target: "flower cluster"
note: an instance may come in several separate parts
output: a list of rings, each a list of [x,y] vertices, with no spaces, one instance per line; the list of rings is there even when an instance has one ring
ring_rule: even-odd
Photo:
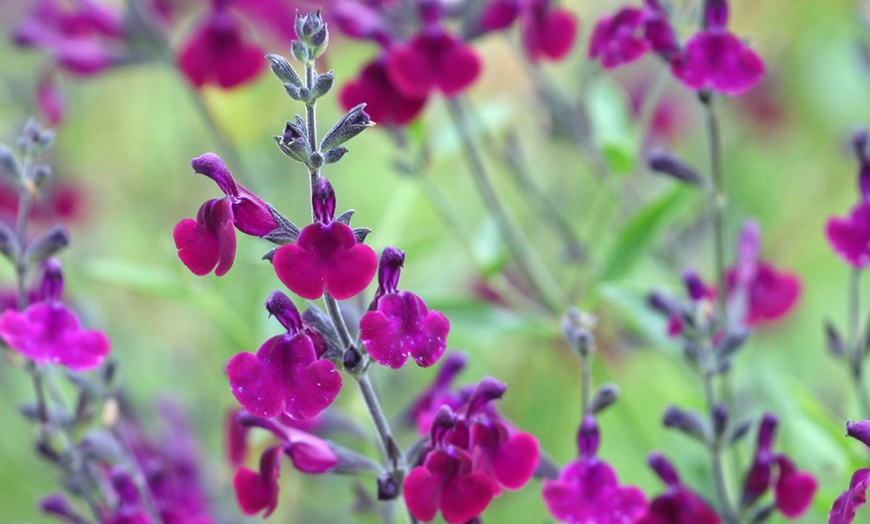
[[[601,19],[596,25],[592,35],[589,51],[590,58],[600,60],[603,67],[612,68],[635,61],[649,51],[654,52],[667,62],[674,77],[690,89],[701,91],[709,90],[728,95],[739,95],[751,89],[760,82],[764,74],[764,65],[760,57],[734,34],[727,30],[728,14],[727,0],[704,0],[704,25],[681,46],[677,38],[668,13],[658,0],[645,0],[643,8],[626,7],[614,14]]]
[[[487,376],[469,393],[466,400],[455,410],[443,403],[433,417],[428,439],[416,461],[416,465],[408,474],[403,483],[405,501],[412,516],[423,521],[431,521],[439,511],[449,524],[464,523],[480,515],[494,497],[499,495],[503,489],[519,489],[528,482],[538,466],[539,452],[537,440],[530,434],[517,431],[499,416],[490,405],[491,401],[501,398],[506,389],[505,385]]]
[[[402,126],[414,120],[432,94],[439,92],[447,97],[455,96],[468,88],[480,75],[483,64],[479,55],[466,43],[487,33],[503,30],[518,22],[524,49],[530,60],[562,60],[573,46],[577,30],[577,21],[573,14],[562,8],[554,8],[548,0],[489,0],[481,7],[468,5],[455,9],[437,0],[420,0],[412,4],[417,11],[418,25],[401,11],[407,6],[386,2],[365,3],[354,0],[340,0],[330,11],[341,31],[352,38],[375,41],[381,48],[380,54],[364,66],[359,77],[344,86],[340,99],[346,109],[365,102],[372,117],[378,123]],[[458,35],[448,28],[451,19],[457,20],[463,31]]]

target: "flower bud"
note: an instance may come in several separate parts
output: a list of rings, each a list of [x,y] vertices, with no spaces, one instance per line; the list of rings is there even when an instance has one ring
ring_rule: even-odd
[[[298,40],[294,40],[291,45],[291,52],[294,58],[298,61],[303,63],[307,63],[311,58],[308,49],[304,43]]]
[[[0,167],[14,184],[19,184],[24,176],[23,171],[17,159],[11,149],[6,144],[0,144]]]
[[[282,56],[275,54],[267,54],[266,57],[270,63],[270,68],[282,83],[291,85],[297,87],[302,87],[304,83],[287,59]]]
[[[326,73],[319,75],[316,79],[310,94],[310,99],[315,100],[327,94],[331,89],[334,83],[334,72],[331,70]]]
[[[616,384],[610,383],[606,383],[597,390],[592,399],[591,408],[593,414],[597,414],[599,413],[617,401],[618,397],[618,388]]]
[[[665,427],[678,429],[685,434],[695,438],[702,442],[711,442],[711,431],[708,423],[697,411],[687,411],[675,406],[669,406],[666,410],[662,420]]]
[[[378,489],[377,496],[378,500],[385,501],[394,499],[400,494],[399,483],[395,476],[390,473],[386,472],[377,478],[377,483]]]
[[[663,149],[654,149],[649,155],[647,159],[647,163],[650,169],[657,173],[667,175],[681,182],[700,187],[704,187],[704,181],[696,170],[668,151]]]
[[[69,244],[69,235],[65,226],[58,224],[47,231],[38,237],[26,247],[24,255],[27,263],[35,263],[47,259]]]
[[[338,162],[349,150],[345,148],[340,146],[330,149],[325,152],[323,156],[325,164],[329,164]]]
[[[321,143],[320,150],[329,150],[344,143],[359,134],[367,128],[376,125],[371,120],[369,115],[364,111],[365,103],[356,106],[347,112],[325,135]]]

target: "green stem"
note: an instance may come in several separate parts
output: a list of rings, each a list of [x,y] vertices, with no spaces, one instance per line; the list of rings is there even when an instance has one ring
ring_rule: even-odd
[[[447,100],[447,105],[462,144],[465,157],[469,165],[473,180],[485,204],[492,215],[503,238],[518,264],[520,269],[535,291],[542,304],[553,313],[559,312],[565,301],[559,288],[542,264],[527,247],[530,243],[523,238],[517,226],[511,218],[506,206],[498,195],[481,158],[471,131],[466,112],[459,98],[455,97]]]
[[[860,316],[860,283],[862,271],[856,267],[852,271],[849,287],[849,333],[851,341],[849,354],[852,374],[862,419],[870,418],[870,403],[867,396],[863,367],[864,357],[864,348],[865,340],[861,337]]]
[[[724,188],[721,154],[721,140],[718,122],[712,94],[703,92],[699,95],[705,110],[705,115],[710,152],[710,170],[712,182],[712,191],[710,204],[712,216],[714,244],[714,263],[718,289],[717,302],[721,329],[727,333],[730,328],[727,307],[727,283],[725,267],[725,213],[727,205],[727,199]]]
[[[739,522],[731,503],[728,491],[723,464],[721,443],[719,437],[714,437],[714,441],[709,444],[715,486],[720,505],[722,517],[726,524],[735,524]],[[712,381],[713,373],[711,369],[712,362],[712,348],[707,347],[703,350],[705,355],[702,372],[702,378],[708,413],[712,422],[713,411],[716,404]]]

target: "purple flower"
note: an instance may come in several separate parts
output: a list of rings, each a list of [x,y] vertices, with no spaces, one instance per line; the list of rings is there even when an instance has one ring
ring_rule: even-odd
[[[434,25],[414,37],[408,42],[394,46],[389,52],[387,60],[387,70],[393,85],[407,97],[425,97],[434,91],[439,90],[448,97],[458,94],[470,86],[478,77],[482,68],[482,62],[473,49],[438,25]]]
[[[272,446],[265,451],[261,457],[259,469],[257,472],[245,467],[240,468],[233,477],[233,484],[239,506],[246,515],[254,515],[264,510],[264,518],[269,516],[277,506],[279,489],[278,480],[280,470],[281,446]]]
[[[441,362],[441,366],[433,383],[412,403],[407,412],[411,422],[415,424],[420,435],[425,435],[430,432],[433,419],[442,405],[446,405],[455,410],[467,401],[451,391],[452,384],[456,377],[467,364],[467,357],[459,353],[450,353]]]
[[[241,405],[251,413],[263,417],[274,417],[284,413],[295,419],[313,417],[332,403],[341,387],[341,377],[332,361],[318,358],[312,338],[308,334],[296,308],[288,298],[279,292],[274,292],[266,305],[287,330],[286,334],[276,336],[267,340],[256,353],[240,353],[231,358],[227,366],[227,371],[232,392]]]
[[[550,9],[549,0],[531,0],[526,2],[525,9],[521,11],[520,22],[521,39],[527,55],[534,63],[544,58],[554,61],[560,60],[567,56],[574,44],[577,33],[578,22],[576,17],[565,9]]]
[[[388,247],[383,250],[379,268],[379,286],[369,311],[360,320],[360,339],[368,353],[379,363],[397,369],[405,364],[410,354],[420,367],[427,367],[437,362],[446,348],[446,340],[450,325],[448,319],[438,311],[429,311],[424,301],[414,293],[397,290],[397,285],[405,253],[395,247]]]
[[[506,385],[486,376],[469,396],[467,403],[456,413],[448,406],[442,406],[432,422],[429,441],[421,454],[419,465],[413,468],[405,479],[403,488],[405,500],[410,513],[416,518],[426,521],[432,520],[439,510],[446,521],[451,524],[467,522],[481,514],[493,498],[501,493],[501,488],[519,489],[530,479],[538,463],[539,454],[537,440],[529,434],[515,431],[496,415],[489,405],[491,401],[501,397]]]
[[[364,66],[358,78],[344,85],[339,96],[340,102],[347,111],[361,103],[366,103],[365,111],[370,115],[371,119],[380,125],[384,124],[402,126],[408,124],[415,119],[425,106],[427,99],[427,95],[418,95],[408,96],[399,91],[389,76],[385,57],[380,57]]]
[[[77,75],[90,75],[102,71],[120,59],[118,49],[123,42],[124,27],[121,13],[112,6],[104,5],[92,0],[80,0],[72,4],[56,0],[40,0],[30,15],[15,27],[14,40],[19,45],[43,48],[53,55],[54,59],[64,69]]]
[[[654,453],[647,459],[650,465],[666,485],[668,489],[661,495],[652,500],[647,512],[636,524],[719,524],[721,521],[719,516],[701,496],[684,486],[674,468],[662,455]]]
[[[639,58],[650,49],[651,45],[645,36],[645,26],[644,11],[638,8],[624,8],[613,15],[602,18],[597,22],[592,35],[589,50],[589,57],[593,59],[600,59],[603,68],[613,68],[633,61]]]
[[[851,211],[847,217],[831,217],[827,223],[826,232],[828,239],[835,252],[846,262],[856,268],[863,269],[870,263],[870,200],[861,200]]]
[[[707,0],[706,5],[706,27],[688,40],[683,51],[671,57],[671,70],[675,77],[688,87],[697,90],[710,89],[726,95],[739,95],[749,90],[761,81],[765,70],[764,65],[760,57],[737,37],[725,29],[728,16],[725,0]]]
[[[313,204],[317,221],[303,228],[295,244],[284,245],[275,252],[272,262],[278,277],[291,291],[306,299],[318,299],[326,290],[336,299],[347,299],[363,291],[373,278],[378,264],[377,256],[370,246],[358,243],[353,231],[348,225],[334,220],[335,194],[328,180],[321,176],[313,193]]]
[[[196,87],[201,87],[207,83],[213,83],[223,88],[231,88],[250,81],[262,71],[265,65],[264,52],[258,47],[245,41],[237,21],[227,8],[229,0],[212,0],[212,7],[206,17],[195,29],[178,54],[178,66]]]
[[[741,506],[748,507],[752,505],[772,487],[774,488],[774,501],[777,508],[788,518],[796,518],[803,514],[809,506],[817,488],[817,481],[809,473],[798,471],[792,460],[784,454],[773,452],[772,448],[778,419],[772,414],[767,414],[763,417],[759,431],[757,450],[744,482]]]
[[[74,370],[84,371],[92,369],[100,365],[110,352],[110,341],[102,331],[82,329],[79,320],[73,311],[59,301],[63,285],[63,281],[59,263],[55,261],[47,261],[43,287],[45,291],[42,301],[33,303],[22,312],[11,309],[5,310],[0,317],[0,335],[9,347],[40,364],[52,363],[62,365]]]
[[[616,474],[611,466],[596,456],[599,440],[599,432],[594,417],[587,415],[582,424],[578,433],[579,458],[565,466],[556,480],[544,479],[543,498],[551,515],[559,521],[577,523],[594,522],[598,524],[618,524],[634,522],[646,512],[646,497],[640,489],[632,486],[620,486]]]
[[[235,228],[246,234],[261,237],[277,228],[277,222],[265,202],[241,185],[236,183],[231,174],[218,156],[213,153],[207,153],[192,160],[191,164],[197,174],[203,174],[216,182],[227,197],[207,201],[199,209],[196,220],[187,218],[178,223],[172,232],[180,260],[196,275],[203,276],[214,270],[217,277],[226,274],[234,262],[236,247]]]
[[[870,483],[870,468],[864,468],[855,471],[851,478],[849,488],[840,495],[834,502],[829,515],[828,524],[851,524],[855,517],[858,508],[866,503],[866,495],[868,487]]]

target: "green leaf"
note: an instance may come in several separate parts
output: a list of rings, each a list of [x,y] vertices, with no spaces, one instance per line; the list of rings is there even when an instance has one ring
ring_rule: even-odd
[[[606,281],[615,280],[627,274],[647,252],[671,217],[683,209],[685,204],[692,193],[687,188],[679,186],[673,188],[657,199],[648,203],[635,214],[625,225],[616,238],[605,260],[604,268],[601,272],[601,280]]]
[[[632,172],[636,163],[637,139],[634,132],[628,96],[616,82],[609,78],[602,76],[592,80],[586,88],[586,102],[595,143],[611,170],[618,174],[625,175]]]

